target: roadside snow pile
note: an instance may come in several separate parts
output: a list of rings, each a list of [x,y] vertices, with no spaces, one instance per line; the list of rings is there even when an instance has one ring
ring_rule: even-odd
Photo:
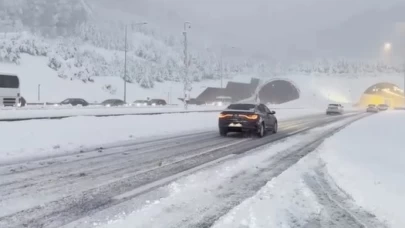
[[[31,107],[12,109],[1,109],[0,116],[0,120],[21,119],[37,118],[68,117],[86,116],[119,115],[130,115],[141,114],[145,115],[149,114],[163,114],[176,113],[200,111],[218,111],[218,112],[224,109],[223,107],[211,106],[189,106],[186,111],[183,106],[177,105],[179,106],[175,106],[157,107],[159,106],[135,107],[131,106],[127,107],[115,107],[93,106],[79,107],[65,106],[67,107],[62,106],[54,107],[52,106],[44,108],[32,106]]]
[[[405,208],[405,152],[404,148],[405,124],[405,114],[401,111],[391,111],[377,114],[355,123],[334,137],[326,141],[323,146],[322,158],[327,164],[328,171],[340,187],[353,197],[357,204],[372,212],[378,217],[385,220],[394,228],[401,228],[405,227],[405,217],[402,215]]]

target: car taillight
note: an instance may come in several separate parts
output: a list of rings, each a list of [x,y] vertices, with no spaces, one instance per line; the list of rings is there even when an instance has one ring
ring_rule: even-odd
[[[258,115],[254,114],[252,115],[240,115],[240,116],[251,120],[255,120],[258,119]]]
[[[231,117],[234,115],[229,114],[225,114],[221,113],[219,116],[219,118],[224,118]]]

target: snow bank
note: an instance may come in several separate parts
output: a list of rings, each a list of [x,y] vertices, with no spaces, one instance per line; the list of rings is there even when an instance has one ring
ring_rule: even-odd
[[[329,172],[338,185],[354,198],[357,204],[371,211],[380,218],[387,220],[391,227],[396,228],[401,228],[405,227],[405,218],[403,215],[405,199],[405,152],[404,148],[405,126],[405,113],[401,111],[391,111],[377,114],[353,124],[340,133],[325,142],[322,148],[322,157],[325,161]]]
[[[47,107],[42,109],[33,107],[5,109],[1,110],[0,115],[0,119],[5,120],[11,119],[28,118],[46,118],[50,117],[79,116],[109,115],[124,115],[154,113],[167,113],[202,111],[219,111],[224,109],[224,107],[212,106],[189,106],[186,111],[183,106],[150,107],[109,107],[89,106],[87,107]]]
[[[217,117],[218,113],[189,113],[187,114],[168,114],[149,116],[131,116],[109,117],[75,117],[58,120],[36,120],[16,122],[0,122],[0,137],[2,141],[0,148],[0,163],[20,159],[28,159],[32,157],[38,157],[68,153],[69,151],[84,148],[117,142],[117,141],[134,140],[146,137],[162,136],[169,134],[185,134],[196,131],[202,131],[217,130]],[[309,109],[307,110],[279,110],[276,115],[281,120],[291,118],[297,116],[308,115],[323,112],[315,109]]]

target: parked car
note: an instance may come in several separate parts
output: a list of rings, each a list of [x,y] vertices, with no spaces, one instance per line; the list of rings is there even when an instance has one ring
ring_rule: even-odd
[[[186,102],[188,103],[186,104],[193,105],[204,105],[205,103],[205,102],[195,99],[197,98],[192,98]],[[184,102],[184,99],[183,98],[179,98],[180,101]]]
[[[107,107],[118,106],[124,106],[126,104],[123,100],[117,99],[110,99],[106,100],[101,103],[102,105]]]
[[[198,100],[194,98],[191,98],[188,102],[188,104],[193,105],[204,105],[205,103],[205,102]]]
[[[64,105],[79,106],[87,106],[90,104],[87,101],[81,98],[69,98],[67,99],[63,100],[65,101],[60,102],[60,105]]]
[[[148,101],[148,105],[153,106],[162,106],[167,105],[166,101],[163,99],[152,99]]]
[[[379,111],[379,110],[375,104],[369,104],[366,110],[367,112],[378,113]]]
[[[226,136],[230,132],[251,132],[256,133],[259,137],[263,137],[269,130],[273,133],[277,133],[278,129],[278,122],[275,116],[276,111],[270,111],[266,105],[262,104],[239,103],[235,103],[228,106],[225,110],[220,113],[218,123],[219,128],[219,132],[221,136]]]
[[[377,106],[380,111],[384,111],[388,110],[389,106],[386,104],[380,104]]]
[[[334,114],[343,114],[344,110],[343,106],[340,104],[329,104],[327,108],[326,113],[327,115]]]
[[[133,102],[134,105],[139,107],[142,106],[147,106],[148,105],[148,101],[146,100],[137,100]]]

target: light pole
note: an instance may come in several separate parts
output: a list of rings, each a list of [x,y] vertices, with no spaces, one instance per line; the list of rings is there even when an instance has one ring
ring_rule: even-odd
[[[221,84],[221,88],[223,88],[223,56],[224,48],[222,45],[220,55],[220,70]],[[233,49],[236,47],[233,46],[229,48]]]
[[[405,61],[404,64],[404,70],[403,68],[404,72],[404,82],[403,82],[404,84],[403,87],[404,85],[403,89],[404,103],[403,109],[404,107],[405,109]]]
[[[386,53],[390,53],[392,49],[392,44],[388,42],[387,41],[384,45],[384,50]],[[404,74],[403,89],[404,95],[404,109],[405,107],[405,61],[403,66]]]
[[[189,22],[184,22],[184,28],[183,32],[184,38],[184,63],[185,67],[184,86],[183,90],[184,94],[184,101],[183,99],[185,109],[187,109],[187,103],[186,98],[187,100],[187,96],[186,92],[189,86],[188,72],[189,68],[188,54],[188,44],[187,33],[187,29],[190,29],[191,27],[191,23]]]
[[[41,84],[38,84],[38,102],[40,102],[40,95],[41,91],[40,93],[41,88]]]
[[[126,23],[125,28],[125,39],[124,62],[124,96],[124,101],[126,104],[127,86],[127,45],[127,36],[128,26]],[[135,27],[133,26],[138,26],[147,24],[147,22],[143,22],[141,23],[133,23],[131,24],[131,28]]]

